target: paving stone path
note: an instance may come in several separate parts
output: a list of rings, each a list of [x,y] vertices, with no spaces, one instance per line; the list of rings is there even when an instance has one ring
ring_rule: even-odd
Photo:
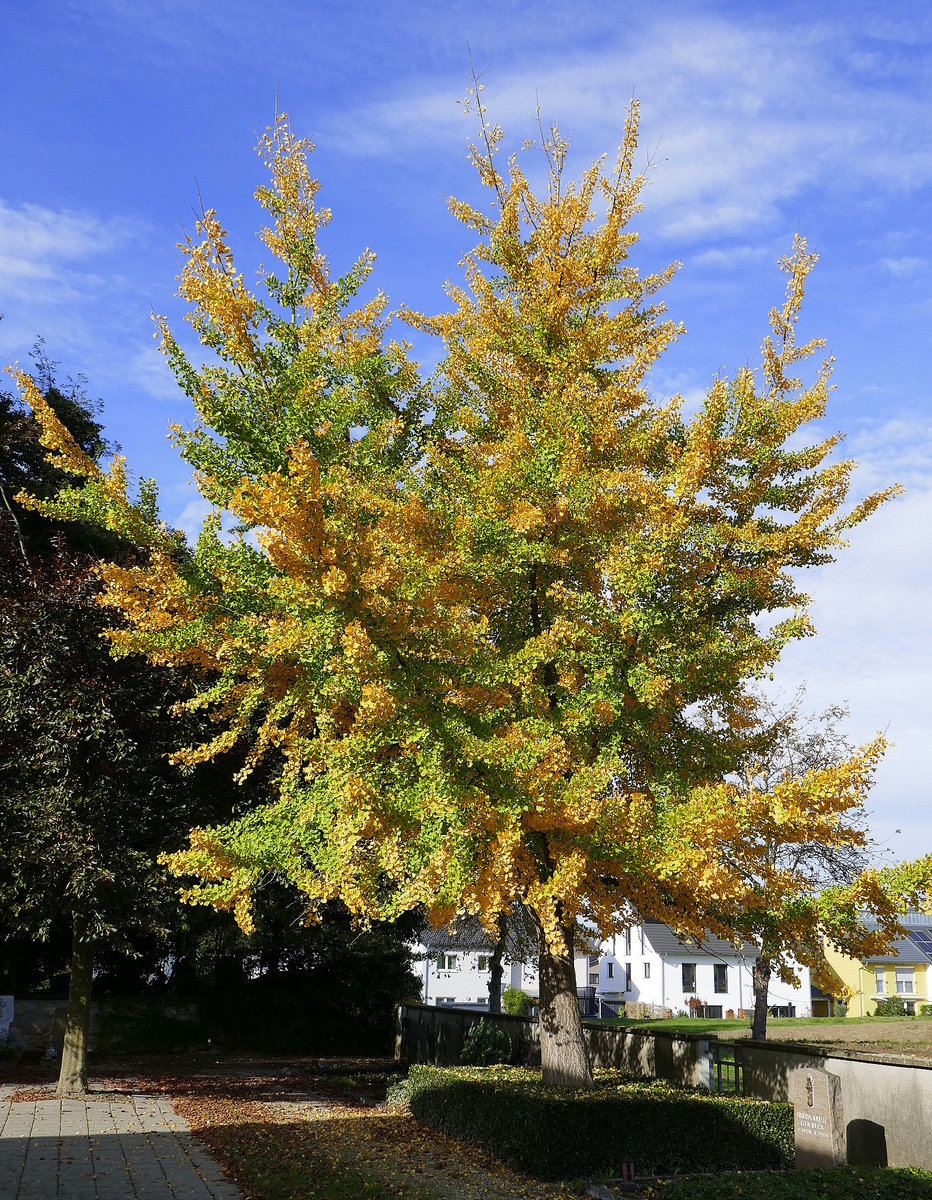
[[[47,1100],[11,1102],[12,1086],[0,1087],[0,1196],[5,1200],[198,1200],[239,1200],[239,1190],[223,1176],[220,1167],[193,1138],[166,1098],[140,1094],[88,1096],[87,1100]]]

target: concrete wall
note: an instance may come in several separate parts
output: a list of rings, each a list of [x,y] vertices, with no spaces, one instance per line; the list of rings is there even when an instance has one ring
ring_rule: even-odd
[[[468,1028],[477,1020],[484,1019],[505,1030],[512,1041],[512,1061],[516,1064],[536,1066],[540,1064],[539,1034],[537,1021],[505,1014],[492,1014],[443,1006],[411,1004],[399,1006],[396,1025],[395,1058],[404,1062],[446,1066],[457,1065]]]
[[[781,1043],[740,1042],[736,1044],[743,1065],[745,1095],[766,1099],[787,1100],[789,1073],[797,1067],[817,1067],[839,1076],[849,1159],[855,1165],[919,1166],[932,1171],[932,1065],[906,1063],[895,1058],[839,1050],[829,1054],[814,1052],[812,1048]]]
[[[694,1036],[642,1028],[628,1029],[583,1022],[593,1068],[615,1068],[638,1077],[664,1079],[680,1084],[709,1088],[711,1084],[715,1050],[735,1056],[742,1068],[746,1096],[767,1100],[787,1101],[790,1072],[799,1067],[816,1067],[839,1076],[849,1162],[856,1165],[918,1166],[932,1171],[932,1067],[881,1056],[840,1050],[829,1054],[794,1044],[743,1041],[722,1042],[713,1035]],[[408,1062],[455,1065],[469,1025],[484,1017],[481,1013],[408,1004],[399,1008],[395,1056]],[[513,1042],[512,1062],[536,1066],[541,1062],[537,1021],[503,1015],[485,1018],[505,1028]]]
[[[512,1063],[533,1066],[540,1066],[539,1028],[537,1020],[506,1015],[490,1015],[475,1011],[412,1004],[399,1007],[396,1034],[395,1057],[404,1061],[444,1066],[457,1064],[467,1030],[478,1019],[488,1020],[507,1031],[512,1043]],[[615,1068],[640,1077],[665,1079],[687,1086],[709,1087],[709,1038],[639,1030],[627,1030],[584,1021],[584,1029],[591,1063],[594,1068]]]

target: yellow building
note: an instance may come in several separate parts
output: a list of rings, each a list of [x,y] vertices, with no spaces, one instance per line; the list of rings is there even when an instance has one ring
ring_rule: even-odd
[[[852,959],[826,944],[825,949],[826,962],[840,982],[839,992],[848,991],[847,1016],[852,1017],[875,1015],[879,1002],[892,997],[902,1000],[908,1012],[919,1013],[922,1005],[929,1003],[932,965],[932,922],[926,916],[921,923],[907,921],[907,932],[895,941],[888,954],[875,956],[863,961]]]

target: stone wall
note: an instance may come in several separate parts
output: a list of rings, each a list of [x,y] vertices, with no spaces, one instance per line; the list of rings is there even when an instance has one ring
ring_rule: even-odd
[[[402,1061],[443,1065],[456,1065],[468,1028],[477,1020],[484,1019],[506,1030],[512,1042],[512,1062],[521,1065],[540,1066],[539,1030],[537,1020],[500,1014],[495,1015],[449,1007],[411,1004],[399,1007],[396,1034],[395,1056]],[[645,1078],[661,1078],[689,1086],[709,1087],[709,1039],[658,1031],[632,1030],[583,1021],[591,1065],[596,1068],[614,1068]]]
[[[191,1002],[172,1002],[154,998],[106,997],[92,1001],[88,1049],[101,1052],[161,1048],[168,1050],[187,1048],[199,1019],[198,1005]],[[61,1055],[67,1002],[64,997],[26,996],[14,999],[14,1017],[11,1028],[20,1034],[27,1050],[44,1052],[51,1046]]]

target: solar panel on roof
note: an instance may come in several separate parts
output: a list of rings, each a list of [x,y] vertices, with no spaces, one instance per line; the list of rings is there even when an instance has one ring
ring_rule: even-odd
[[[914,929],[910,929],[907,931],[909,939],[932,958],[932,933],[926,930]]]

